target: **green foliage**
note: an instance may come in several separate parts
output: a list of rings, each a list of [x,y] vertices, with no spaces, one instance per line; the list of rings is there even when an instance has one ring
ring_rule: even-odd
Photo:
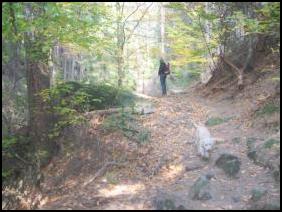
[[[236,26],[232,28],[234,30],[238,28],[242,28],[246,31],[245,35],[255,33],[259,33],[279,35],[280,21],[280,3],[278,2],[269,2],[264,4],[262,8],[255,10],[256,14],[256,16],[251,18],[246,15],[241,11],[235,11],[232,15],[227,18],[236,22]]]
[[[71,81],[58,84],[53,88],[42,91],[41,95],[45,101],[49,103],[53,109],[55,106],[62,107],[68,107],[73,109],[79,112],[83,112],[100,109],[103,109],[116,106],[127,105],[133,104],[135,99],[134,95],[128,89],[122,88],[118,88],[112,85],[108,84],[97,84],[95,85],[91,84],[87,84],[76,82]]]
[[[280,107],[272,103],[269,103],[267,104],[261,109],[257,112],[257,115],[261,116],[266,115],[270,115],[276,112],[280,112]]]
[[[238,32],[243,32],[242,36],[247,36],[251,34],[259,34],[270,35],[277,38],[278,45],[274,51],[279,51],[280,41],[280,2],[270,2],[258,3],[249,7],[245,5],[239,6],[233,3],[218,3],[209,3],[205,2],[193,3],[184,3],[176,2],[174,3],[170,3],[168,7],[173,8],[175,12],[173,16],[170,17],[169,26],[166,28],[168,33],[168,40],[170,44],[171,51],[170,52],[172,60],[172,65],[177,68],[181,68],[184,72],[186,64],[191,64],[195,65],[189,71],[201,73],[201,72],[210,61],[208,59],[211,53],[217,53],[217,49],[219,45],[225,46],[225,50],[234,43],[238,43],[238,40],[245,39],[244,37],[237,37]],[[247,8],[246,10],[242,8]]]
[[[278,144],[281,142],[275,139],[270,139],[268,140],[264,143],[264,148],[266,148],[270,149],[273,145]]]
[[[22,169],[23,166],[22,161],[16,156],[20,155],[24,155],[21,157],[23,157],[28,161],[32,161],[32,158],[28,156],[27,152],[32,152],[33,150],[29,137],[20,135],[18,134],[14,134],[16,135],[11,135],[3,137],[2,138],[2,178],[3,182],[5,182],[9,180],[13,180],[14,178],[18,176],[19,172],[21,172],[21,169],[19,169],[19,165]]]
[[[40,94],[43,99],[48,105],[46,109],[53,113],[56,121],[53,128],[49,134],[49,137],[52,138],[59,136],[61,132],[65,127],[78,124],[86,120],[83,117],[80,113],[94,110],[103,109],[111,107],[123,106],[130,105],[134,103],[135,98],[131,92],[127,89],[122,88],[118,88],[109,84],[96,84],[96,85],[80,83],[78,82],[70,81],[68,82],[63,82],[52,88],[43,90]]]
[[[218,46],[219,42],[218,23],[218,19],[217,15],[211,12],[207,12],[203,9],[203,5],[200,3],[193,7],[188,7],[186,3],[171,3],[170,6],[176,10],[176,16],[171,17],[171,26],[167,27],[168,35],[168,39],[170,43],[171,49],[171,57],[173,58],[171,63],[174,67],[179,68],[183,71],[187,71],[194,75],[199,75],[208,63],[209,51],[213,52]],[[208,35],[203,31],[205,27],[204,25],[207,21],[210,22],[211,30],[213,32]],[[207,41],[207,36],[209,38]]]
[[[273,33],[280,36],[280,2],[268,2],[264,4],[264,5],[261,9],[257,10],[257,12],[261,17],[261,19],[257,21],[259,21],[259,25],[261,32],[273,34]]]
[[[107,172],[105,177],[106,177],[108,183],[115,185],[119,183],[118,177],[116,173],[114,172]]]
[[[18,139],[15,137],[10,137],[2,139],[2,148],[5,149],[9,149],[15,145],[17,143]]]
[[[4,3],[2,10],[3,19],[2,20],[2,34],[4,39],[7,39],[15,43],[17,42],[21,42],[25,39],[27,32],[35,34],[36,40],[30,40],[30,48],[26,49],[29,59],[44,61],[48,60],[50,50],[56,42],[72,44],[73,48],[80,48],[80,51],[90,49],[100,51],[105,45],[104,39],[100,35],[103,25],[104,18],[107,13],[106,5],[95,3],[71,3],[63,2],[59,3],[53,2],[49,2],[39,3],[33,2],[31,3]],[[25,12],[28,7],[32,14],[33,12],[31,20],[27,16]]]
[[[266,196],[267,190],[263,190],[255,188],[256,189],[252,189],[251,194],[252,192],[252,197],[250,198],[254,201],[257,201],[261,199],[265,194]]]
[[[2,181],[6,181],[13,175],[13,171],[11,170],[6,170],[2,168]]]
[[[222,119],[222,118],[217,117],[213,117],[211,118],[206,121],[206,125],[209,126],[213,126],[221,124],[225,122],[226,122],[231,119],[231,117]]]

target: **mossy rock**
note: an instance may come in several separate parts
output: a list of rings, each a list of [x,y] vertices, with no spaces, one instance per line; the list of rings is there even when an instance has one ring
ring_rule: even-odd
[[[207,190],[209,189],[209,181],[211,178],[211,177],[204,175],[202,176],[200,176],[192,186],[190,190],[189,195],[190,199],[195,200],[207,200],[212,198],[210,194]]]
[[[156,209],[159,210],[175,210],[176,208],[174,201],[170,199],[167,199],[163,200],[157,200],[155,204],[156,204]]]
[[[264,196],[265,196],[267,192],[268,191],[264,189],[260,189],[256,188],[251,191],[252,195],[251,199],[254,201],[258,201],[259,200]]]
[[[241,163],[238,157],[234,156],[230,154],[224,153],[217,159],[215,165],[223,170],[227,175],[231,177],[235,177],[237,174],[239,172]]]

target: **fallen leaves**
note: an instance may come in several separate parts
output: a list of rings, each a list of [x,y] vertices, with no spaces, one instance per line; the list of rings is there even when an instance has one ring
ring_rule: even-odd
[[[109,133],[105,135],[100,134],[101,143],[107,147],[110,152],[105,153],[107,158],[114,159],[121,159],[128,164],[124,167],[115,166],[110,169],[105,168],[96,176],[98,170],[93,170],[93,175],[90,180],[99,176],[103,176],[106,181],[95,181],[95,183],[87,184],[92,189],[80,188],[82,193],[90,196],[97,192],[105,198],[114,198],[113,200],[118,201],[118,196],[126,194],[133,199],[137,196],[142,195],[149,199],[152,197],[146,193],[158,187],[163,188],[175,185],[170,191],[177,192],[187,192],[187,186],[184,188],[184,183],[190,183],[195,181],[201,174],[206,173],[211,167],[211,163],[203,168],[201,160],[199,166],[195,163],[200,161],[195,152],[193,137],[195,131],[190,122],[191,119],[204,123],[208,116],[214,112],[217,108],[208,108],[212,105],[205,105],[190,97],[186,99],[182,98],[169,97],[161,99],[155,113],[149,116],[139,117],[143,124],[148,127],[151,132],[151,142],[142,146],[135,145],[128,139],[117,133]],[[241,170],[241,175],[245,177],[239,183],[238,179],[232,181],[219,173],[216,179],[212,178],[211,181],[217,187],[218,197],[219,203],[224,202],[220,209],[232,209],[235,207],[228,203],[229,195],[235,192],[238,185],[243,187],[240,197],[243,202],[247,202],[250,197],[247,190],[248,182],[256,179],[264,170],[259,167],[253,170],[253,164],[246,160],[244,163],[244,169]],[[237,153],[241,153],[242,158],[246,157],[246,148],[235,148],[228,138],[231,133],[229,132],[239,124],[234,123],[213,129],[216,134],[218,142],[217,143],[219,149],[229,149]],[[197,203],[206,209],[213,209],[217,206],[207,203]],[[84,156],[91,161],[96,155],[91,155],[92,150],[90,147]],[[92,128],[98,127],[102,119],[97,118],[92,120]],[[250,128],[251,122],[247,120],[244,124],[245,130]],[[41,203],[45,205],[52,202],[52,199],[46,200]],[[71,186],[74,181],[68,181],[65,186]],[[99,208],[102,203],[98,200],[95,205]],[[63,197],[57,196],[55,200],[58,200]],[[75,190],[70,190],[66,192],[75,192]],[[79,173],[81,178],[84,173]],[[236,132],[242,132],[239,128]],[[63,165],[59,166],[63,169]]]

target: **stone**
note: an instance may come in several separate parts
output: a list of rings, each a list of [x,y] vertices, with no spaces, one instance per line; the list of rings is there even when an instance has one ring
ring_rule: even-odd
[[[227,153],[223,153],[225,154],[221,154],[219,158],[216,161],[215,165],[223,170],[228,176],[232,177],[236,177],[236,176],[240,169],[241,163],[241,162],[238,157],[235,156]]]
[[[206,191],[204,192],[199,194],[199,198],[197,199],[205,201],[206,200],[212,199],[212,197],[210,193]]]
[[[257,151],[255,147],[255,144],[257,140],[256,138],[251,137],[249,138],[248,138],[246,143],[247,145],[248,152],[247,153],[248,158],[255,162],[256,162],[257,158]]]
[[[254,150],[250,151],[248,151],[247,156],[252,160],[255,162],[257,157],[256,151]]]
[[[177,207],[176,210],[188,210],[182,205],[181,205]]]
[[[260,203],[262,204],[256,203],[251,205],[248,209],[249,210],[280,210],[280,203],[278,202],[276,203]]]
[[[272,174],[274,179],[276,182],[280,182],[280,170],[274,170]]]
[[[252,195],[251,199],[254,201],[257,201],[261,199],[267,192],[267,190],[263,189],[256,188],[251,191]]]
[[[234,137],[232,140],[233,143],[240,143],[241,140],[240,137]]]
[[[157,210],[175,210],[176,208],[173,200],[169,199],[165,199],[163,200],[157,200],[155,201],[155,205]]]
[[[200,176],[192,186],[190,190],[190,191],[189,195],[190,199],[195,200],[204,200],[211,199],[211,196],[209,192],[207,191],[208,187],[209,181],[211,178],[209,175],[208,178],[205,174],[204,176]]]
[[[236,203],[240,202],[240,197],[238,196],[233,196],[232,199],[234,203]]]
[[[211,178],[215,178],[215,173],[213,171],[209,171],[206,175],[206,176],[210,181]]]

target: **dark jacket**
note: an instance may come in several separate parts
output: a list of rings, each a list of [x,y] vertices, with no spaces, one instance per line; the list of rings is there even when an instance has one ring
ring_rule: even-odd
[[[160,64],[158,75],[163,74],[165,74],[166,68],[166,63],[165,65],[164,60],[163,62],[161,59]]]

